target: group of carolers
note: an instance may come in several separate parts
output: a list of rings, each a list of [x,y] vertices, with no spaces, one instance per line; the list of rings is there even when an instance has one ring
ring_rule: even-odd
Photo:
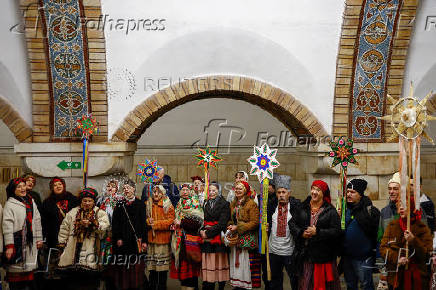
[[[211,182],[208,193],[204,194],[204,181],[198,176],[192,177],[193,183],[175,187],[161,169],[159,181],[144,187],[141,199],[136,198],[136,184],[131,180],[109,180],[100,196],[94,188],[82,188],[77,197],[67,191],[65,181],[57,176],[50,181],[50,194],[42,203],[39,194],[32,190],[37,180],[31,175],[11,180],[6,189],[8,199],[0,214],[4,244],[2,259],[10,289],[97,289],[103,278],[106,289],[167,289],[167,276],[181,281],[181,289],[198,289],[198,277],[202,279],[202,289],[224,289],[227,280],[234,289],[261,288],[261,272],[266,289],[283,289],[283,273],[285,269],[289,277],[292,289],[341,289],[339,276],[342,272],[348,289],[358,289],[358,283],[364,289],[375,289],[373,278],[377,254],[385,261],[378,289],[430,289],[430,274],[428,262],[432,252],[432,232],[434,228],[434,205],[424,193],[419,203],[424,211],[414,209],[415,201],[411,200],[411,226],[407,231],[406,211],[399,202],[400,186],[399,173],[395,174],[388,184],[389,204],[380,212],[364,194],[368,183],[362,179],[353,179],[347,185],[347,205],[344,222],[331,202],[329,185],[321,180],[313,181],[309,196],[302,202],[291,196],[291,176],[275,174],[269,185],[267,211],[269,256],[259,254],[259,201],[262,200],[248,183],[248,174],[242,171],[236,173],[234,184],[226,199],[221,194],[221,185]],[[35,271],[43,264],[45,271]],[[272,277],[268,280],[268,263]]]

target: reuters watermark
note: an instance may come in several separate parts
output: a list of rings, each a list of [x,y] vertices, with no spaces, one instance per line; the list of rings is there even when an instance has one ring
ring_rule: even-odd
[[[196,86],[200,90],[202,89],[213,88],[225,90],[231,90],[233,82],[233,78],[229,77],[200,77],[196,78],[182,77],[144,77],[144,92],[151,92],[158,91],[171,86],[178,87],[182,87],[185,82],[190,81],[192,85]]]

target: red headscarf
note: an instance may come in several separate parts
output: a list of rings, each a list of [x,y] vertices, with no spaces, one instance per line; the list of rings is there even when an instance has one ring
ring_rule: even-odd
[[[312,186],[315,186],[319,188],[323,193],[323,200],[328,203],[331,204],[331,199],[329,187],[327,183],[321,180],[314,180],[312,184]]]
[[[243,184],[246,190],[246,195],[250,196],[251,198],[251,188],[249,184],[245,181],[243,180],[241,180],[236,183],[240,183]]]

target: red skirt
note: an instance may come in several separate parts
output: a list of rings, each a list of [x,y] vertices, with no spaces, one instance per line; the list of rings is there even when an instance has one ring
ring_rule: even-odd
[[[178,270],[175,266],[175,262],[173,258],[171,262],[170,273],[170,278],[174,279],[183,280],[195,277],[199,277],[200,275],[201,268],[201,264],[196,263],[192,263],[182,259],[179,260],[179,266]]]

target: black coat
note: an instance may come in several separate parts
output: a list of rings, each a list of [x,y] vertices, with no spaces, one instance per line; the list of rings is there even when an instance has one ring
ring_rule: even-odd
[[[427,224],[430,229],[430,230],[432,234],[435,230],[435,212],[434,205],[431,199],[427,196],[428,200],[429,201],[422,202],[420,205],[427,218]]]
[[[336,260],[341,243],[342,234],[340,218],[336,210],[331,204],[324,202],[322,206],[323,210],[320,214],[316,226],[317,234],[309,239],[304,239],[302,236],[306,228],[310,226],[311,213],[310,202],[311,198],[310,196],[302,203],[300,208],[288,223],[296,245],[294,252],[294,254],[301,256],[297,259],[300,266],[303,261],[314,263],[324,263]]]
[[[138,247],[136,237],[142,239],[142,242],[147,242],[146,217],[146,208],[145,204],[136,198],[130,205],[125,204],[116,207],[113,214],[112,225],[112,232],[113,248],[114,254],[138,254]],[[119,248],[117,244],[118,239],[123,241],[123,245]],[[130,219],[131,225],[127,216],[127,213]],[[134,231],[132,228],[133,224]]]
[[[62,199],[58,199],[56,195],[52,193],[49,197],[46,198],[42,204],[42,209],[41,213],[43,234],[45,239],[46,239],[46,243],[49,248],[55,248],[58,243],[58,235],[59,231],[63,218],[58,207],[56,203],[61,200],[68,200],[67,211],[65,214],[75,207],[79,205],[78,198],[69,192],[65,192],[62,197]]]
[[[268,211],[267,215],[268,225],[268,236],[269,236],[271,232],[272,222],[272,217],[274,214],[278,206],[278,199],[276,198],[268,202]],[[289,213],[290,213],[292,217],[296,215],[300,209],[301,204],[300,200],[293,197],[290,197],[289,201],[290,205],[290,208]]]
[[[216,200],[213,208],[211,208],[209,200],[204,203],[204,222],[218,222],[218,224],[211,227],[206,230],[206,236],[211,239],[218,235],[220,236],[222,231],[226,231],[228,221],[230,220],[230,204],[221,196],[217,196]],[[201,251],[207,253],[226,252],[227,250],[224,244],[220,245],[213,245],[208,242],[204,242],[201,246]]]

